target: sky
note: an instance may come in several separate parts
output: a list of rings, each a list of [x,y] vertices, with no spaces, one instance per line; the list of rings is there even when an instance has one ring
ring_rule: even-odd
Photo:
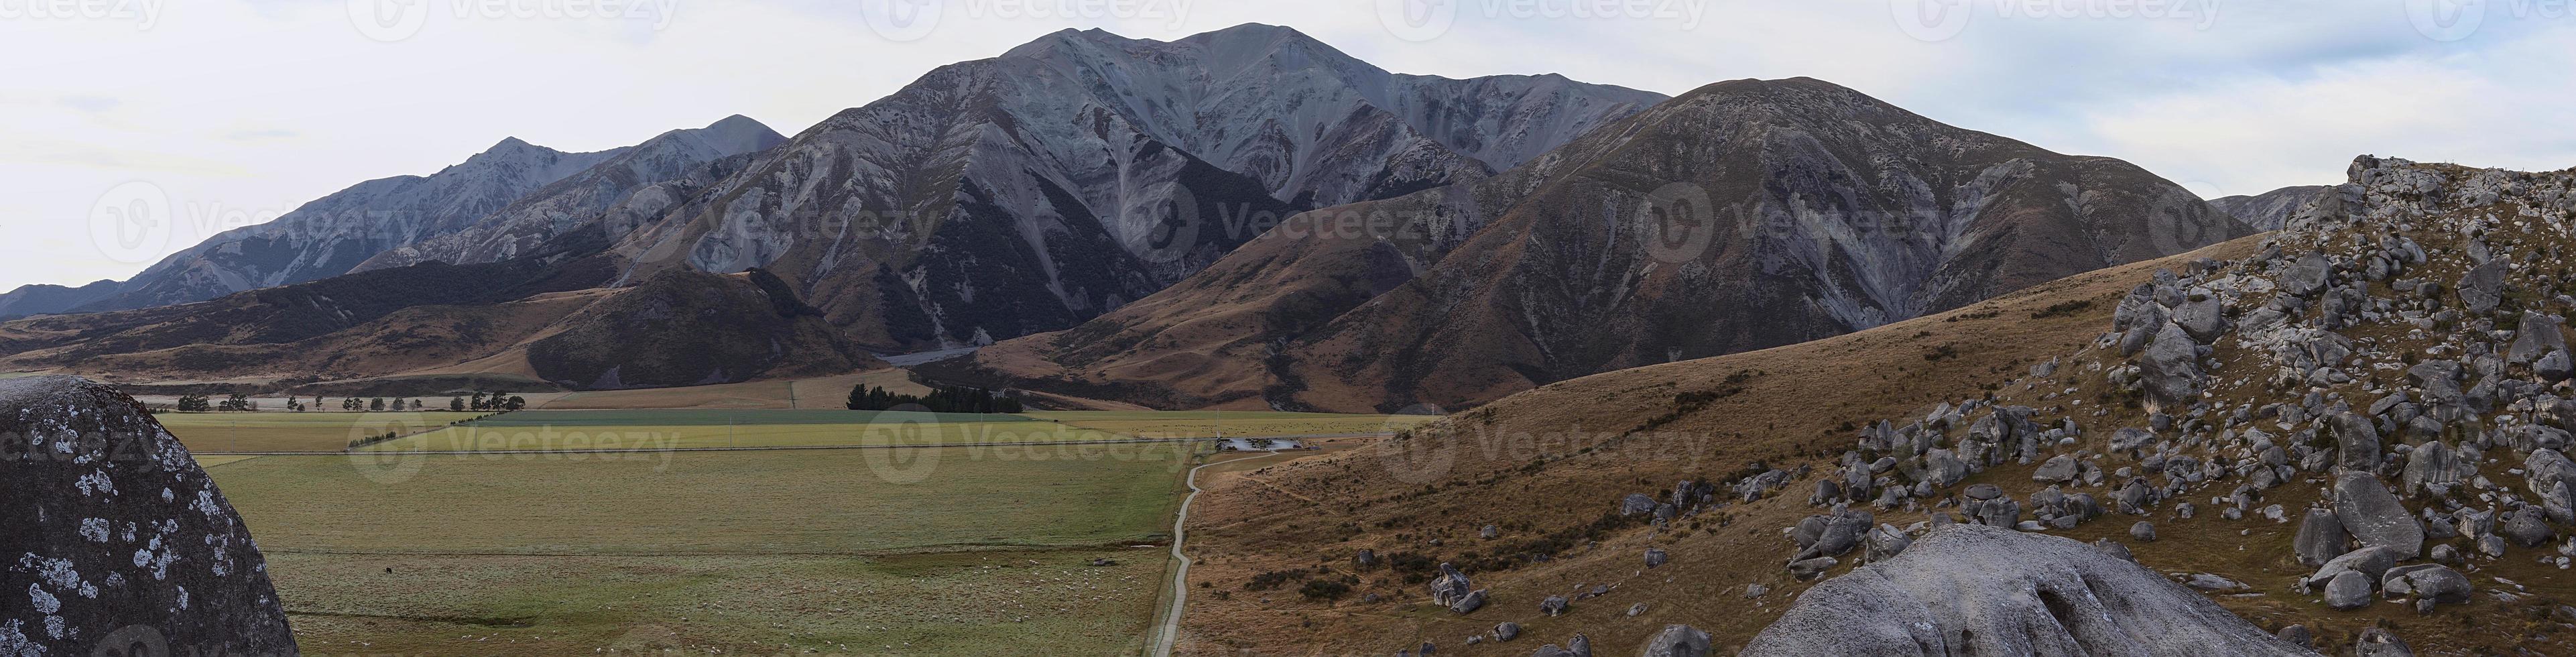
[[[2536,170],[2576,164],[2576,0],[186,0],[0,0],[0,254],[0,288],[123,278],[220,230],[271,220],[304,202],[370,178],[430,174],[510,137],[571,152],[609,149],[741,113],[791,135],[840,110],[878,99],[940,64],[989,57],[1054,30],[1077,26],[1165,40],[1248,22],[1288,25],[1391,71],[1453,77],[1539,72],[1672,94],[1726,79],[1808,76],[1840,83],[1943,122],[2023,140],[2055,151],[2126,159],[2210,198],[2339,181],[2355,154]]]

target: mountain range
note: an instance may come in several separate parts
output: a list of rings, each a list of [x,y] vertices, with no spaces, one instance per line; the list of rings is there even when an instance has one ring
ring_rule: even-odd
[[[1384,412],[1420,405],[1457,409],[1549,383],[1610,370],[1798,343],[1946,310],[2070,274],[2177,253],[2254,232],[2173,183],[2119,160],[2056,154],[2012,140],[1940,124],[1835,84],[1802,79],[1714,83],[1584,136],[1498,176],[1437,187],[1394,199],[1319,210],[1290,225],[1330,225],[1346,217],[1391,217],[1396,221],[1367,234],[1265,235],[1187,281],[1072,330],[1009,341],[931,371],[1045,390],[1167,407],[1222,406]]]
[[[785,137],[739,115],[607,152],[566,153],[511,139],[439,173],[362,182],[270,223],[227,232],[124,281],[73,288],[30,286],[0,297],[0,313],[92,312],[0,324],[14,367],[75,368],[115,353],[151,361],[134,372],[190,377],[218,373],[147,353],[213,345],[287,344],[461,313],[542,294],[627,288],[682,272],[765,272],[763,295],[805,307],[855,352],[900,353],[994,344],[969,359],[920,368],[937,377],[1115,403],[1346,410],[1468,406],[1547,383],[1609,370],[1795,343],[1936,312],[2076,272],[2180,252],[2251,231],[2173,184],[2119,160],[2065,155],[1941,124],[1833,84],[1807,79],[1719,82],[1679,98],[1545,75],[1457,79],[1386,72],[1289,28],[1252,24],[1166,42],[1071,29],[1050,34],[995,57],[938,67],[899,91]],[[451,370],[468,361],[560,386],[638,385],[632,378],[538,372],[516,338],[483,343],[434,366],[409,359],[343,359],[313,376],[368,378]],[[369,296],[355,307],[323,292],[270,292],[346,274],[398,291],[490,275],[472,290]],[[550,309],[512,325],[551,326],[572,309]]]

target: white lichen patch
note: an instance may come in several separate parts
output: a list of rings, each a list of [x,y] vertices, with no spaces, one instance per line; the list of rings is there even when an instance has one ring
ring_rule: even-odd
[[[117,492],[111,479],[105,471],[101,470],[82,475],[74,484],[81,490],[83,496],[90,496],[96,493],[103,493],[113,497]]]
[[[86,518],[81,520],[77,531],[80,536],[89,541],[103,543],[110,539],[110,522],[103,518]]]
[[[45,590],[40,584],[30,583],[28,589],[28,595],[32,607],[41,613],[52,614],[60,611],[61,605],[58,598]]]

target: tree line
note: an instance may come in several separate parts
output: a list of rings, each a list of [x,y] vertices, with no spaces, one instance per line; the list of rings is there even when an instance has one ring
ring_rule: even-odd
[[[457,412],[514,411],[526,408],[525,398],[504,392],[488,393],[477,391],[468,396],[456,396],[448,400],[445,410]],[[205,394],[180,395],[174,409],[181,412],[255,412],[260,410],[259,402],[242,393],[232,393],[218,403]],[[419,411],[432,410],[421,399],[344,397],[338,404],[342,411]],[[308,405],[302,397],[290,396],[284,402],[288,411],[299,412],[327,407],[327,398],[316,394]]]
[[[861,382],[850,392],[846,406],[851,410],[888,410],[905,405],[916,405],[937,413],[1018,413],[1024,410],[1023,402],[1013,397],[976,387],[931,386],[932,392],[925,396],[893,393],[881,387],[873,387]]]

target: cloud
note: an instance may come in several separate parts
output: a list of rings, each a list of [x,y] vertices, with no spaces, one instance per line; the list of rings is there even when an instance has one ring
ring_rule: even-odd
[[[121,105],[122,101],[114,97],[96,96],[66,96],[57,100],[59,105],[82,112],[96,114],[110,111]]]

